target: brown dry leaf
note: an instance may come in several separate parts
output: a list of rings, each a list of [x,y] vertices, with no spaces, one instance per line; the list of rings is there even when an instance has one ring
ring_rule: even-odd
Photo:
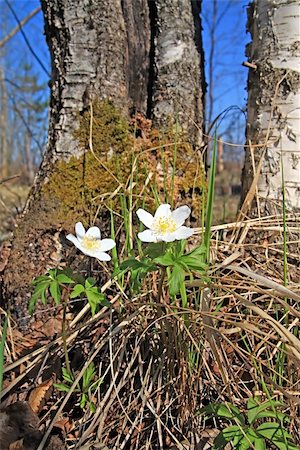
[[[59,428],[65,435],[69,434],[74,428],[75,426],[73,421],[68,417],[61,417],[61,418],[57,420],[54,424],[54,425],[55,428]]]
[[[21,363],[19,366],[19,370],[20,374],[21,374],[26,371],[27,367],[26,368],[25,364]]]
[[[34,413],[39,414],[46,402],[49,398],[52,392],[53,380],[54,379],[49,379],[44,382],[31,391],[29,397],[28,403],[33,411]]]
[[[9,445],[9,450],[22,450],[23,448],[23,439],[21,439],[19,440],[14,442]]]

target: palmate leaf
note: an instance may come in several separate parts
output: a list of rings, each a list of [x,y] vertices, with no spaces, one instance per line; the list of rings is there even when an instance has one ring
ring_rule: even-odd
[[[185,276],[185,271],[180,265],[176,264],[175,263],[170,274],[168,277],[168,283],[171,296],[174,296],[180,291],[180,287],[184,284]]]
[[[56,305],[59,305],[61,300],[61,292],[59,283],[56,280],[52,280],[50,284],[49,289],[51,296],[54,300]]]
[[[236,425],[233,425],[228,427],[221,431],[215,439],[213,449],[218,450],[220,450],[224,448],[227,444],[227,443],[231,442],[236,438],[241,438],[244,436],[240,426]]]
[[[36,308],[36,303],[40,298],[44,306],[45,304],[46,306],[46,292],[48,289],[51,282],[51,281],[47,276],[47,280],[43,279],[39,284],[36,284],[34,291],[30,299],[28,309],[29,309],[29,313],[31,316],[34,312]]]
[[[87,368],[84,373],[82,379],[82,391],[83,393],[87,392],[96,374],[96,371],[94,363],[92,362]]]
[[[100,292],[96,286],[86,289],[86,293],[89,304],[90,304],[92,316],[93,314],[94,316],[99,306],[103,306],[110,307],[111,305],[109,301],[106,298],[104,294]]]
[[[264,418],[272,418],[276,419],[281,422],[288,422],[290,421],[290,417],[286,414],[279,411],[274,411],[270,410],[272,411],[263,411],[257,414],[255,418],[255,420],[261,419]]]
[[[73,374],[68,372],[69,371],[65,368],[62,368],[62,373],[64,381],[65,381],[71,384],[73,383],[75,379],[74,378]]]
[[[285,406],[281,401],[272,400],[268,400],[263,402],[262,403],[260,397],[250,397],[247,402],[247,415],[249,423],[251,424],[258,418],[257,415],[262,412],[266,412],[265,413],[269,410],[274,414],[275,410],[280,407],[282,407],[281,408]],[[275,417],[272,413],[269,417]],[[267,417],[266,415],[264,416],[260,416],[263,417]]]
[[[212,403],[204,407],[199,410],[199,414],[210,415],[212,415],[216,417],[227,418],[227,419],[236,420],[243,426],[245,425],[245,417],[237,407],[230,403],[223,404],[223,403]]]
[[[52,385],[60,391],[63,392],[69,392],[71,387],[72,386],[69,386],[63,383],[55,383]]]
[[[76,284],[73,288],[72,292],[70,294],[70,299],[74,299],[74,298],[82,296],[80,295],[85,292],[85,287],[81,284]]]
[[[32,285],[34,286],[44,282],[50,282],[49,275],[40,275],[42,276],[38,276],[31,282],[31,286]]]
[[[292,442],[292,437],[279,423],[273,422],[266,422],[256,427],[256,433],[260,436],[266,438],[272,442],[275,446],[281,450],[299,450],[299,447],[295,446]]]
[[[155,263],[165,267],[174,265],[176,262],[174,255],[168,252],[167,254],[155,258],[154,261]]]
[[[64,273],[59,273],[61,274],[57,275],[56,279],[59,283],[64,284],[70,284],[74,283],[74,280],[68,276]]]

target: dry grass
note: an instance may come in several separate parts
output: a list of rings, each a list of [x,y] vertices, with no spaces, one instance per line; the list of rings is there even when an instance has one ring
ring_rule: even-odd
[[[4,182],[0,182],[0,242],[11,238],[12,234],[16,221],[16,217],[22,210],[25,204],[30,188],[29,186],[19,184],[18,178],[13,178]]]
[[[180,450],[203,448],[205,442],[215,435],[220,422],[206,422],[196,413],[200,407],[212,401],[229,401],[243,409],[248,398],[258,391],[265,395],[264,382],[271,396],[286,400],[291,421],[290,430],[296,441],[300,444],[300,424],[299,415],[300,395],[299,372],[300,363],[299,316],[299,217],[289,216],[288,221],[289,240],[288,267],[289,278],[287,286],[283,288],[282,271],[282,236],[283,225],[280,218],[274,217],[244,221],[240,224],[222,225],[213,227],[211,283],[207,289],[199,278],[188,284],[189,308],[183,312],[178,303],[172,305],[165,290],[162,306],[153,302],[156,279],[148,279],[142,294],[134,298],[128,294],[120,305],[120,292],[115,280],[110,280],[103,289],[110,294],[114,309],[110,311],[104,308],[92,318],[87,305],[69,324],[68,348],[71,355],[79,346],[82,350],[82,363],[77,373],[78,381],[90,362],[94,361],[104,382],[92,394],[97,406],[95,414],[86,412],[78,419],[72,417],[74,405],[70,408],[76,381],[70,392],[50,401],[52,415],[47,408],[40,422],[46,425],[44,442],[65,410],[71,415],[74,428],[66,437],[67,448],[82,449],[96,448],[142,450],[175,448]],[[21,343],[15,338],[12,323],[7,346],[8,364],[6,368],[7,384],[1,396],[18,396],[26,386],[28,391],[51,371],[54,356],[62,357],[61,337],[58,337],[21,357],[16,354]]]

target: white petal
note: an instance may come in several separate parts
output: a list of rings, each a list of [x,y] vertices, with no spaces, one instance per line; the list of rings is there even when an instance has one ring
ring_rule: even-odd
[[[79,241],[73,234],[69,234],[66,236],[66,240],[67,239],[70,241],[78,248],[81,246]]]
[[[173,219],[178,227],[180,227],[185,221],[189,216],[191,213],[191,209],[187,206],[185,205],[178,208],[171,213]]]
[[[111,259],[110,255],[106,254],[108,253],[102,252],[95,252],[94,251],[93,256],[96,258],[101,261],[110,261]]]
[[[186,239],[192,236],[194,232],[195,231],[191,228],[183,226],[182,226],[176,230],[173,234],[176,240],[179,240]]]
[[[89,228],[86,233],[87,238],[88,237],[92,237],[96,239],[100,239],[101,237],[100,229],[98,227],[94,226],[90,228]]]
[[[80,240],[78,240],[75,236],[71,235],[68,235],[67,238],[68,239],[83,253],[89,256],[93,256],[91,255],[90,255],[89,251],[82,246]]]
[[[170,217],[171,215],[171,208],[169,204],[161,204],[156,211],[154,218],[155,219],[161,217]]]
[[[151,228],[152,225],[154,220],[153,216],[148,212],[143,209],[139,208],[136,213],[139,219],[147,228]]]
[[[81,222],[77,222],[75,226],[75,230],[77,237],[83,238],[85,235],[85,229],[82,224]]]
[[[101,252],[104,252],[110,250],[115,247],[116,244],[114,240],[109,238],[101,240]]]
[[[138,237],[141,241],[146,242],[158,242],[156,234],[151,230],[145,230],[145,231],[138,233]]]
[[[169,242],[174,242],[176,239],[174,235],[175,235],[174,231],[173,233],[169,233],[158,235],[157,236],[158,241]]]

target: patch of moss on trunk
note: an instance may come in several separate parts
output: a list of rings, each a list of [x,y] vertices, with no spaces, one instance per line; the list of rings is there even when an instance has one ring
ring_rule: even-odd
[[[109,207],[119,213],[121,209],[120,195],[127,195],[131,178],[133,182],[132,194],[134,199],[144,203],[150,210],[155,208],[154,190],[162,202],[168,201],[176,205],[183,202],[189,204],[192,208],[194,217],[200,217],[202,194],[204,181],[203,170],[199,159],[185,138],[169,128],[166,132],[162,133],[151,127],[151,122],[138,115],[132,118],[130,122],[120,114],[111,102],[94,102],[92,118],[92,150],[89,146],[91,118],[91,111],[86,111],[80,119],[80,126],[75,136],[82,146],[83,153],[80,158],[73,157],[68,161],[58,162],[43,189],[44,195],[56,199],[60,206],[57,219],[64,224],[66,229],[72,229],[76,221],[81,220],[87,224]],[[175,177],[173,175],[173,164],[176,159]],[[151,179],[146,187],[146,181],[150,174]]]

